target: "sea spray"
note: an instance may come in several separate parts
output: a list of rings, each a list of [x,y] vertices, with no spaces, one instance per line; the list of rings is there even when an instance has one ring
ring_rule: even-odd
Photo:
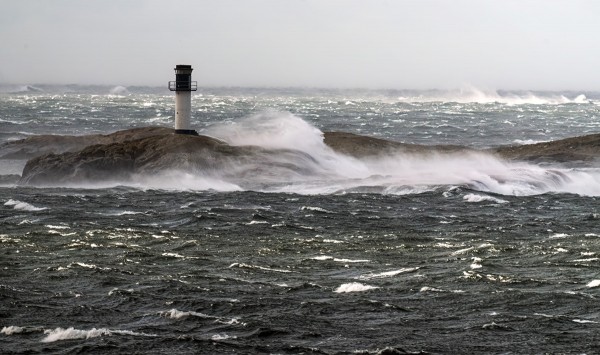
[[[247,117],[233,123],[216,125],[206,132],[233,145],[252,145],[271,149],[276,148],[300,151],[308,158],[301,161],[298,156],[288,155],[288,163],[307,173],[294,180],[281,180],[275,185],[262,185],[265,191],[325,194],[369,186],[382,186],[390,193],[405,191],[397,187],[461,185],[477,190],[505,195],[525,196],[551,192],[566,192],[587,195],[600,195],[600,171],[592,169],[584,171],[559,168],[545,168],[530,163],[507,161],[488,153],[468,150],[451,152],[433,152],[419,153],[389,152],[384,155],[360,159],[337,153],[323,143],[323,133],[299,117],[287,112],[269,111]]]

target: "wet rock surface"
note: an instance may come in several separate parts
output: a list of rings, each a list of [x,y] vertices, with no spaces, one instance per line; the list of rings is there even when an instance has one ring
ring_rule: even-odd
[[[199,171],[210,176],[210,171],[227,169],[239,179],[252,174],[291,175],[302,175],[311,165],[311,156],[300,151],[281,149],[269,149],[251,146],[232,146],[220,140],[206,136],[176,135],[173,129],[158,127],[146,127],[120,131],[106,135],[74,136],[59,136],[43,135],[7,143],[0,147],[0,159],[30,158],[18,183],[28,185],[127,180],[136,174],[152,174],[169,170]],[[600,134],[585,136],[529,145],[498,147],[484,151],[506,159],[553,163],[564,163],[586,165],[595,164],[600,156]],[[324,132],[324,143],[336,152],[360,159],[395,154],[441,154],[477,151],[468,147],[435,145],[428,146],[402,143],[342,132]],[[299,159],[310,164],[293,164]]]

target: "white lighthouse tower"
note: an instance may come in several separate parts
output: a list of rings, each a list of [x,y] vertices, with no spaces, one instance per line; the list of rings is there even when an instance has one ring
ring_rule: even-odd
[[[175,91],[176,95],[175,104],[175,129],[177,134],[186,134],[197,135],[197,132],[191,128],[191,91],[197,91],[197,82],[191,80],[192,66],[190,65],[176,65],[175,70],[176,81],[169,81],[169,90]]]

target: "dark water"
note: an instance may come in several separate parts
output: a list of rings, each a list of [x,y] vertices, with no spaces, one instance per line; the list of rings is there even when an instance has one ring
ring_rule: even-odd
[[[358,169],[358,163],[327,154],[311,145],[306,151],[334,167],[294,181],[252,181],[239,185],[210,180],[163,181],[164,187],[146,186],[65,187],[47,188],[0,186],[0,352],[5,353],[297,353],[377,353],[382,351],[441,353],[596,353],[600,346],[600,211],[598,173],[596,168],[543,167],[482,160],[470,165],[468,157],[435,161],[435,169],[425,169],[422,162],[405,163],[405,157],[394,157],[396,163],[366,162],[367,173],[385,173],[384,177],[360,176],[342,180],[346,168]],[[235,127],[235,121],[269,107],[291,113],[321,130],[333,129],[382,136],[418,144],[435,134],[446,142],[478,147],[543,137],[572,136],[594,130],[598,106],[593,103],[553,102],[561,95],[515,96],[511,99],[547,100],[541,104],[411,100],[388,103],[380,97],[357,100],[283,93],[265,98],[247,92],[217,93],[209,100],[228,103],[209,107]],[[59,133],[61,123],[76,133],[113,131],[149,121],[167,125],[171,97],[154,92],[117,96],[44,93],[33,99],[50,110],[28,106],[24,94],[4,94],[2,110],[1,125],[5,139],[39,133]],[[503,121],[517,121],[519,113],[522,121],[545,122],[540,126],[530,122],[520,134]],[[295,124],[298,120],[273,120],[273,113],[259,117],[269,130],[274,123]],[[199,122],[207,99],[203,97],[195,114]],[[423,116],[431,116],[429,124],[417,125]],[[556,180],[553,171],[560,171],[566,178]],[[440,107],[452,107],[452,113],[439,112]],[[407,115],[390,113],[400,107]],[[371,113],[373,120],[358,119]]]

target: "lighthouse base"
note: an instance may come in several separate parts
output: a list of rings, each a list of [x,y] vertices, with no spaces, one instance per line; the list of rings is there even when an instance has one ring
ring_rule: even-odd
[[[175,132],[177,134],[193,135],[197,136],[199,135],[196,130],[180,129],[176,129]]]

